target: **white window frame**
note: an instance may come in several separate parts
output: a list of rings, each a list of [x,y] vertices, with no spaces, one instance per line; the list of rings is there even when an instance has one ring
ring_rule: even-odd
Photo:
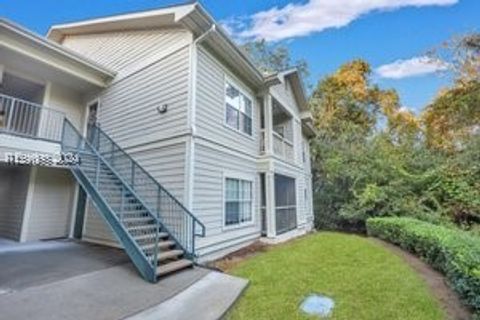
[[[255,128],[254,119],[254,115],[255,101],[251,95],[244,90],[242,86],[238,82],[227,76],[224,77],[223,94],[223,123],[225,127],[250,139],[254,140],[254,132]],[[226,87],[227,83],[233,87],[241,93],[244,96],[250,100],[251,104],[251,134],[244,132],[240,129],[231,126],[227,121],[227,98]],[[242,113],[239,109],[239,115]]]
[[[252,226],[255,224],[255,217],[256,213],[254,210],[255,208],[256,194],[255,177],[247,174],[235,172],[224,172],[222,176],[222,230],[228,231],[229,230],[242,228]],[[251,200],[251,221],[240,222],[236,224],[226,225],[226,180],[228,179],[233,179],[246,181],[251,183],[251,193],[252,191]]]

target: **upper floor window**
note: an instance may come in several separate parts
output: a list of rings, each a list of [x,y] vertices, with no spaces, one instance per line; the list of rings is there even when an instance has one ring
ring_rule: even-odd
[[[225,119],[227,125],[241,132],[251,136],[252,134],[252,101],[244,94],[238,89],[230,83],[226,82],[225,87],[225,94],[226,112]]]

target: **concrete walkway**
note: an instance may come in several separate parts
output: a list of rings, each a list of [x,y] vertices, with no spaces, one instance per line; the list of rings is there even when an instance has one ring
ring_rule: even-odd
[[[16,243],[6,244],[0,241],[0,291],[17,291],[31,287],[46,284],[116,266],[129,263],[129,258],[122,250],[104,246],[90,244],[68,240],[55,240],[53,241],[40,241],[28,243]]]
[[[210,320],[221,319],[231,307],[246,288],[248,284],[247,280],[217,272],[210,272],[197,282],[179,294],[155,307],[142,312],[125,320],[190,320],[194,319],[199,320]]]
[[[53,243],[45,247],[16,251],[0,252],[0,320],[22,320],[26,319],[47,320],[92,320],[147,319],[201,319],[209,320],[219,319],[238,298],[247,285],[247,281],[239,278],[201,268],[192,268],[167,277],[154,284],[144,281],[129,262],[125,262],[123,253],[119,250],[80,243]],[[70,273],[67,268],[74,268],[73,264],[80,264]],[[54,264],[54,270],[48,270]]]

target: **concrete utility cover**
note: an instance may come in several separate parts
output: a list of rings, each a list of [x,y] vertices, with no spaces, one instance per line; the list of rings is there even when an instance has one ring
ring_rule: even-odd
[[[303,301],[300,307],[302,311],[308,314],[322,317],[326,317],[330,315],[334,306],[334,302],[331,298],[324,296],[316,294],[311,294]]]

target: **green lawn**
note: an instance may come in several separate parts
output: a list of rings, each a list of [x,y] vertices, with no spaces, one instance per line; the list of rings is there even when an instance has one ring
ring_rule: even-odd
[[[232,274],[250,279],[250,286],[231,313],[231,319],[265,320],[270,319],[312,319],[297,310],[304,297],[312,293],[321,293],[333,298],[337,304],[330,319],[361,320],[393,320],[397,319],[414,320],[423,320],[444,319],[444,315],[438,303],[420,277],[398,257],[371,239],[350,235],[334,233],[318,233],[276,247],[242,262],[228,271]]]

